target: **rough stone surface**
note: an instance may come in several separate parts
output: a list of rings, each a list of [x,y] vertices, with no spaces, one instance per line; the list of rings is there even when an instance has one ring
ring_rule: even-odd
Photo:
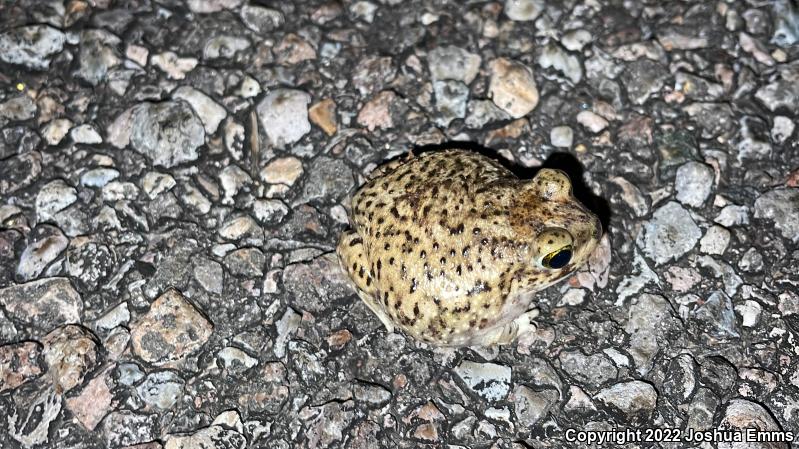
[[[157,298],[150,306],[148,312],[132,325],[131,330],[132,347],[135,354],[150,363],[158,364],[180,359],[200,348],[210,336],[212,331],[212,325],[178,290],[169,290]]]
[[[455,372],[474,393],[483,398],[490,401],[496,401],[504,399],[508,395],[510,388],[511,368],[493,363],[480,363],[464,360],[459,366],[455,368]]]
[[[688,212],[675,202],[670,202],[655,211],[652,218],[645,226],[642,247],[646,254],[658,264],[663,264],[671,260],[677,259],[692,249],[701,236],[701,231],[695,223]]]
[[[270,144],[276,148],[283,148],[298,141],[311,130],[308,118],[308,105],[311,101],[311,96],[302,91],[290,89],[276,89],[268,94],[258,105],[257,110],[261,125]]]
[[[56,28],[45,25],[32,25],[12,29],[0,34],[0,59],[10,64],[23,65],[31,69],[44,70],[50,66],[50,57],[62,51],[66,38],[65,34]]]
[[[199,156],[198,148],[205,143],[205,135],[203,124],[186,101],[169,101],[161,103],[144,103],[137,106],[134,110],[131,118],[132,126],[130,137],[130,143],[136,151],[148,157],[154,165],[158,165],[168,168],[196,160]]]
[[[42,349],[41,345],[35,342],[22,342],[0,346],[0,392],[11,389],[15,389],[21,385],[37,378],[44,372],[44,366],[41,359]]]
[[[596,399],[612,406],[618,409],[627,415],[633,417],[637,415],[647,416],[653,412],[656,406],[657,397],[657,393],[650,383],[639,381],[631,381],[616,384],[601,390],[596,396]]]
[[[516,119],[529,113],[537,106],[539,99],[539,93],[531,69],[520,63],[503,58],[491,61],[490,68],[492,73],[489,88],[489,93],[493,102],[501,109]]]
[[[48,370],[47,375],[59,393],[66,392],[81,384],[86,374],[96,366],[99,360],[97,338],[87,329],[77,325],[67,325],[55,329],[44,337],[42,341],[44,346],[43,353]]]
[[[81,298],[68,279],[64,278],[47,278],[0,289],[0,303],[9,316],[27,325],[48,330],[63,324],[80,322],[83,305]]]
[[[755,210],[754,217],[772,221],[783,237],[795,243],[799,242],[799,189],[795,188],[789,189],[776,189],[765,193],[755,200]]]

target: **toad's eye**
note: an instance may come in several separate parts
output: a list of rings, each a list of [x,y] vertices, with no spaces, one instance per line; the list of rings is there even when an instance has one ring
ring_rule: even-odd
[[[548,269],[560,269],[566,266],[571,260],[573,256],[573,250],[574,240],[570,233],[566,229],[554,227],[550,227],[543,230],[537,237],[535,242],[536,248],[536,260],[539,266]]]
[[[562,268],[568,264],[572,257],[572,246],[565,246],[544,256],[542,260],[542,264],[547,268],[554,269],[558,269]]]

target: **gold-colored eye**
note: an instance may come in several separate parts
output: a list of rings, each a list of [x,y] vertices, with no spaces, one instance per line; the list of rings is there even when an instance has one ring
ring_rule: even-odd
[[[547,268],[554,269],[558,269],[562,268],[567,265],[570,261],[572,257],[572,248],[570,245],[561,248],[546,255],[544,257],[542,260],[542,265]]]
[[[567,265],[572,259],[574,250],[574,239],[566,229],[554,227],[550,227],[543,230],[536,238],[537,258],[538,263],[543,267],[549,269],[560,269]]]

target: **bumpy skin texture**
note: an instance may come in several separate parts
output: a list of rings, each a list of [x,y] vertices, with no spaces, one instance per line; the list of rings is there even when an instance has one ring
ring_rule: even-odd
[[[427,153],[391,162],[378,169],[370,180],[357,191],[352,200],[351,219],[352,229],[343,233],[336,248],[339,258],[359,295],[391,332],[397,327],[410,336],[438,346],[485,346],[510,343],[535,314],[529,312],[535,306],[533,293],[561,280],[582,265],[594,249],[601,235],[600,220],[573,197],[568,177],[559,170],[541,169],[532,180],[520,180],[494,160],[467,150],[447,150]],[[541,260],[548,254],[570,245],[572,254],[566,265],[557,269],[545,267]]]

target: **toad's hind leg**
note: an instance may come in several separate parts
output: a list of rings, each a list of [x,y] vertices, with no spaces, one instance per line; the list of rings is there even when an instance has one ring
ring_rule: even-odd
[[[377,290],[370,273],[370,269],[362,239],[357,233],[350,229],[342,233],[337,246],[337,252],[341,266],[347,274],[359,297],[380,320],[389,333],[394,332],[394,324],[383,308],[376,300]]]

